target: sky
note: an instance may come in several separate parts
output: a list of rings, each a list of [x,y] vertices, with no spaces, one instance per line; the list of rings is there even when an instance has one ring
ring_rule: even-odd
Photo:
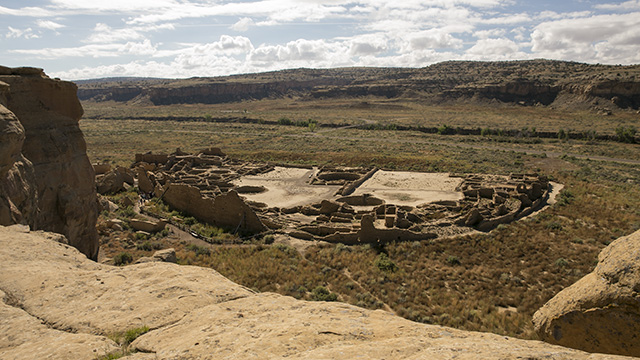
[[[388,67],[421,67],[448,60],[519,60],[541,58],[603,64],[640,64],[640,1],[550,0],[533,1],[509,0],[234,0],[1,0],[0,5],[0,66],[31,66],[44,68],[48,75],[68,80],[128,76],[181,78],[249,73],[295,68],[320,68],[365,66]]]

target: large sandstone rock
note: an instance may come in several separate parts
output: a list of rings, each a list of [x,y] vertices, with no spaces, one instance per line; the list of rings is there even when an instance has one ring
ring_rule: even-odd
[[[623,359],[615,356],[591,354],[535,341],[527,341],[486,333],[477,333],[412,322],[382,311],[371,311],[341,303],[307,302],[271,293],[256,294],[226,279],[211,269],[157,262],[133,265],[122,268],[98,264],[88,260],[74,249],[50,239],[51,234],[39,232],[20,232],[13,227],[7,228],[0,227],[0,309],[0,359],[95,359],[115,348],[113,342],[99,335],[146,325],[153,329],[133,342],[132,347],[140,352],[122,358],[127,360],[248,359],[279,359],[284,357],[296,359],[540,359]]]
[[[251,291],[233,283],[211,269],[158,262],[122,267],[116,267],[93,262],[69,246],[47,239],[47,233],[35,232],[28,233],[18,232],[11,228],[0,227],[0,289],[13,298],[18,306],[30,314],[46,321],[51,327],[81,333],[107,334],[145,325],[156,328],[172,324],[194,309],[219,302],[223,302],[251,295]]]
[[[163,200],[172,207],[189,214],[202,221],[221,227],[241,230],[253,233],[258,233],[266,230],[266,228],[252,209],[238,196],[237,192],[233,191],[217,196],[214,198],[203,197],[198,188],[187,184],[169,184],[167,189],[164,193]]]
[[[91,258],[97,258],[98,239],[95,227],[98,211],[94,181],[94,172],[86,154],[86,145],[77,122],[84,113],[76,95],[77,88],[73,83],[50,79],[40,69],[28,68],[13,69],[2,67],[0,74],[0,92],[4,93],[0,100],[0,138],[0,207],[0,224],[19,223],[27,224],[36,229],[43,229],[64,234],[72,245]]]
[[[594,271],[559,293],[534,314],[533,322],[538,333],[542,339],[548,342],[578,349],[594,352],[640,356],[640,230],[630,235],[617,239],[601,252],[598,258],[599,262]]]

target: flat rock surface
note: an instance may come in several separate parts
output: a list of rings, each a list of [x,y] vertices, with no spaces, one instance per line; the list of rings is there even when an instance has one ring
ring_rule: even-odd
[[[43,319],[56,328],[79,332],[105,334],[126,330],[144,325],[155,328],[174,323],[194,309],[216,303],[249,296],[252,292],[228,280],[212,269],[157,262],[118,267],[92,262],[73,248],[44,238],[44,233],[16,233],[7,228],[0,228],[0,289],[17,300],[19,305],[29,313]]]
[[[257,359],[291,358],[296,359],[560,359],[614,359],[618,356],[592,354],[535,341],[522,340],[486,333],[469,332],[442,327],[415,323],[382,311],[372,311],[341,303],[307,302],[271,293],[256,294],[226,279],[213,270],[167,263],[153,263],[133,265],[122,268],[94,263],[69,246],[54,241],[58,236],[41,232],[28,232],[16,226],[0,229],[0,295],[3,301],[0,311],[0,359],[66,358],[94,359],[113,350],[115,344],[101,335],[146,325],[152,329],[131,344],[139,352],[123,358],[131,360],[162,359]]]

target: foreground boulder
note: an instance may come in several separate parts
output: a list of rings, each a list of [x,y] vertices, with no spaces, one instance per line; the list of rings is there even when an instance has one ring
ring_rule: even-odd
[[[533,320],[536,330],[541,338],[547,342],[592,352],[640,356],[640,230],[630,235],[617,239],[601,252],[598,258],[599,262],[594,271],[559,293],[534,314]]]
[[[257,294],[226,279],[211,269],[160,262],[153,262],[122,267],[99,264],[89,260],[75,249],[59,242],[60,236],[42,232],[28,232],[12,226],[0,229],[0,359],[99,359],[116,349],[115,343],[102,336],[146,325],[152,330],[132,343],[132,350],[140,351],[121,359],[279,359],[285,357],[300,359],[348,359],[352,358],[385,359],[615,359],[620,357],[591,354],[535,341],[527,341],[486,333],[467,332],[438,326],[415,323],[380,310],[372,311],[341,303],[307,302],[271,293]]]
[[[28,225],[32,228],[56,232],[66,235],[70,244],[89,257],[95,259],[98,251],[98,236],[95,228],[98,212],[94,182],[94,170],[86,154],[86,145],[78,121],[84,112],[76,95],[77,87],[73,83],[50,79],[38,68],[19,68],[13,69],[0,66],[0,225],[20,223]]]

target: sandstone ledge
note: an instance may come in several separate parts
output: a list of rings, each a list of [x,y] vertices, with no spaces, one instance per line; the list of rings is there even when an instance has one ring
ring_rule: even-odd
[[[598,257],[599,262],[594,271],[559,293],[534,314],[533,320],[536,330],[542,339],[551,343],[594,352],[640,356],[640,266],[640,230],[630,235],[617,239],[601,252]]]
[[[340,303],[307,302],[271,293],[256,294],[224,278],[214,270],[166,263],[146,263],[121,268],[94,263],[70,246],[54,241],[56,237],[44,232],[27,232],[15,227],[0,227],[0,296],[3,300],[0,321],[0,359],[54,358],[59,359],[91,359],[113,350],[116,344],[100,335],[146,325],[153,330],[135,341],[131,346],[143,352],[130,355],[125,359],[270,359],[274,358],[315,359],[355,358],[382,359],[479,359],[611,359],[616,357],[592,354],[535,341],[527,341],[486,333],[467,332],[443,327],[415,323],[381,311],[372,311]]]

